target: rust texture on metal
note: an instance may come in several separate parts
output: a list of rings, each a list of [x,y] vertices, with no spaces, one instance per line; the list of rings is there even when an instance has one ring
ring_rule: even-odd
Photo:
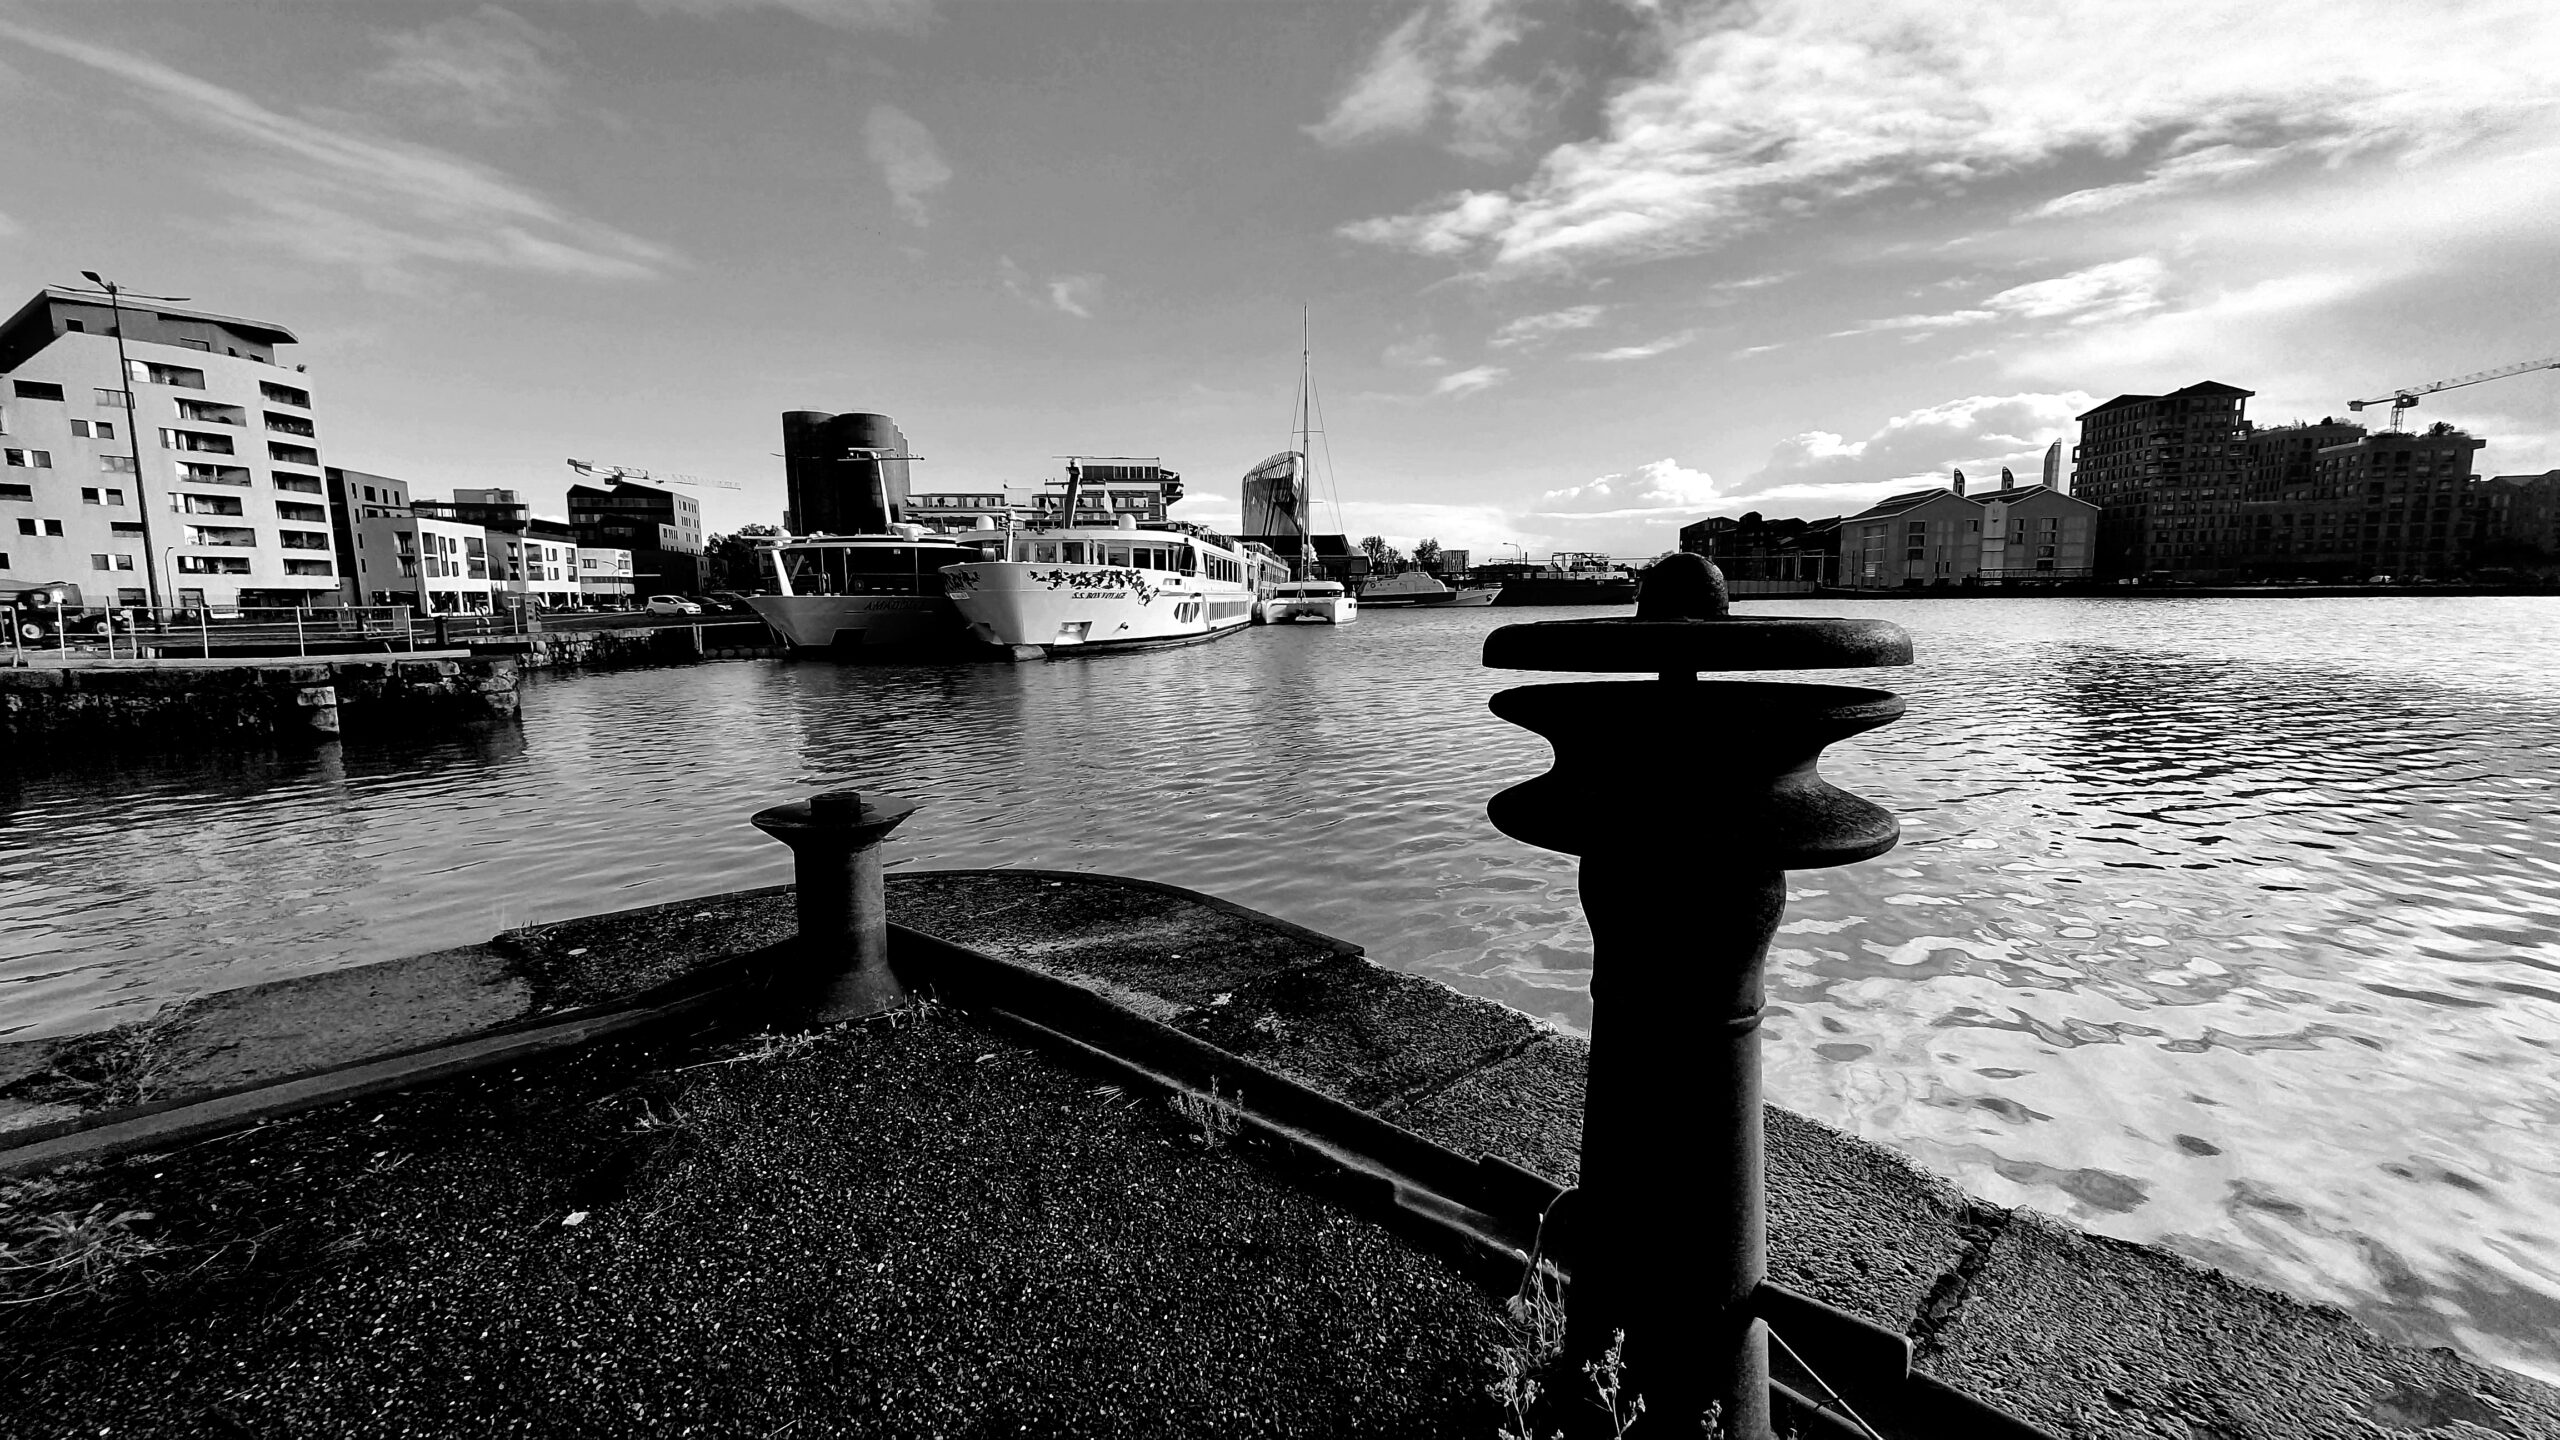
[[[1853,863],[1891,850],[1900,831],[1888,811],[1822,781],[1816,766],[1824,747],[1899,718],[1904,702],[1888,692],[1841,686],[1694,678],[1699,671],[1812,669],[1910,664],[1910,638],[1889,622],[1730,616],[1720,573],[1702,557],[1682,554],[1653,567],[1635,619],[1514,624],[1488,637],[1484,662],[1495,668],[1656,674],[1655,682],[1598,681],[1528,686],[1495,695],[1493,713],[1548,738],[1557,756],[1550,772],[1500,792],[1487,807],[1496,828],[1527,843],[1579,856],[1581,896],[1594,941],[1592,1043],[1567,1298],[1567,1356],[1579,1362],[1601,1354],[1622,1331],[1629,1385],[1646,1399],[1645,1429],[1685,1435],[1712,1405],[1736,1440],[1764,1440],[1771,1434],[1759,1028],[1767,948],[1784,909],[1785,871]],[[1637,743],[1696,759],[1653,801],[1630,807],[1628,756]]]

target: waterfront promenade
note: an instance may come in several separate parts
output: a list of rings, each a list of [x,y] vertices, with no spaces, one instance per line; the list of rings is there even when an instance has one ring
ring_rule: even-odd
[[[1906,842],[1875,865],[1798,879],[1772,962],[1771,1096],[1796,1111],[1889,1146],[1995,1205],[2023,1205],[2110,1237],[2149,1241],[2305,1298],[2337,1303],[2389,1336],[2555,1376],[2554,1123],[2535,1048],[2553,1029],[2551,754],[2547,601],[2371,599],[2328,601],[1997,602],[1868,608],[1918,633],[1923,663],[1891,677],[1913,715],[1827,758],[1825,773],[1897,811]],[[777,794],[875,778],[933,801],[899,836],[912,866],[1084,865],[1181,882],[1366,943],[1381,963],[1577,1030],[1588,961],[1570,863],[1505,843],[1482,822],[1487,789],[1544,768],[1546,747],[1480,710],[1504,678],[1475,666],[1480,627],[1520,616],[1379,614],[1339,633],[1265,631],[1185,656],[942,670],[730,663],[527,682],[523,723],[436,744],[18,774],[0,977],[29,1036],[93,1028],[193,994],[440,948],[522,924],[784,880],[785,857],[740,818]]]

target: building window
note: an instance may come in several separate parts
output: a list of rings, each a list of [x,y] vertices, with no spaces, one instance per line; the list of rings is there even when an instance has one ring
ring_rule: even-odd
[[[180,555],[176,557],[176,570],[183,574],[245,575],[250,573],[251,567],[248,559],[240,557]],[[200,608],[203,602],[199,598],[191,604]]]
[[[75,418],[69,421],[71,431],[75,438],[91,438],[109,440],[116,438],[113,423],[106,421],[94,421]]]
[[[11,467],[26,468],[52,468],[50,451],[27,449],[0,449],[0,461]]]
[[[13,381],[13,392],[18,399],[65,401],[64,387],[56,383],[25,380]]]
[[[125,493],[121,488],[82,487],[81,492],[83,504],[122,507],[125,503]]]
[[[167,366],[137,360],[128,362],[131,380],[182,388],[205,389],[204,371],[183,367]]]
[[[147,603],[145,591],[141,589],[119,589],[117,593],[117,602],[120,606],[131,607],[141,607]],[[0,565],[4,565],[6,561],[0,561]]]
[[[261,389],[266,400],[272,403],[282,404],[304,409],[311,408],[309,394],[303,390],[271,382],[262,382]]]
[[[33,498],[32,485],[11,483],[0,483],[0,501],[22,501],[31,502]]]
[[[124,408],[130,405],[131,397],[128,391],[120,389],[101,389],[94,390],[95,403],[106,407]]]
[[[126,455],[105,455],[99,457],[101,471],[108,473],[125,474],[137,474],[137,468],[133,457]]]

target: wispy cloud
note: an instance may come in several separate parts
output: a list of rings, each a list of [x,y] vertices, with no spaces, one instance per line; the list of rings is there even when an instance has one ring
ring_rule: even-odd
[[[568,210],[493,169],[425,145],[366,135],[356,117],[332,114],[289,115],[143,56],[96,46],[0,18],[0,37],[105,74],[185,127],[248,151],[260,173],[215,172],[221,196],[244,198],[264,219],[232,228],[236,239],[322,262],[353,264],[378,283],[405,284],[419,261],[598,279],[652,278],[683,263],[672,250]]]
[[[1695,342],[1702,332],[1693,329],[1678,332],[1649,341],[1596,351],[1578,353],[1574,358],[1581,361],[1604,362],[1623,362],[1647,359],[1685,347]]]
[[[488,129],[550,123],[557,119],[557,100],[568,80],[554,61],[566,53],[566,42],[498,5],[485,5],[472,14],[452,16],[416,30],[383,35],[379,41],[391,58],[368,77],[372,85],[407,99],[414,108]]]
[[[2429,11],[2426,66],[2370,40],[2406,12],[2389,0],[2238,0],[2079,11],[2030,0],[1950,7],[1933,0],[1773,0],[1757,6],[1660,7],[1656,68],[1612,93],[1595,136],[1553,148],[1530,178],[1509,188],[1463,191],[1411,211],[1352,223],[1347,236],[1432,256],[1469,256],[1494,272],[1629,261],[1705,249],[1772,219],[1817,213],[1887,189],[1947,191],[2003,175],[2071,177],[2057,215],[2233,177],[2282,158],[2441,154],[2504,138],[2560,139],[2544,58],[2560,50],[2560,9],[2538,0],[2496,0]],[[2172,157],[2122,195],[2086,186],[2087,166],[2147,154]]]
[[[1091,274],[1065,274],[1037,277],[1009,257],[999,259],[999,277],[1007,293],[1028,305],[1082,319],[1092,319],[1103,290],[1103,277]]]
[[[926,126],[895,106],[882,102],[872,106],[864,123],[865,152],[880,171],[899,215],[920,229],[931,223],[927,201],[954,177]]]
[[[1886,318],[1834,333],[1837,337],[1876,332],[1941,330],[2004,322],[2055,320],[2074,325],[2089,325],[2128,319],[2160,307],[2166,268],[2153,257],[2135,257],[2089,267],[2056,277],[2009,287],[1986,298],[1976,305],[1945,312],[1908,314]]]
[[[926,28],[934,15],[934,0],[605,0],[615,4],[632,3],[645,13],[689,15],[706,18],[717,18],[736,13],[766,10],[782,10],[831,27],[857,31],[888,30],[917,34]]]
[[[1306,129],[1320,144],[1341,148],[1390,138],[1420,136],[1445,123],[1447,148],[1470,158],[1493,160],[1515,153],[1553,108],[1553,89],[1493,74],[1493,63],[1528,32],[1522,0],[1431,0],[1382,37],[1359,74],[1350,81],[1324,120]]]
[[[1450,373],[1440,378],[1434,386],[1432,393],[1438,396],[1463,396],[1490,388],[1502,382],[1510,374],[1505,368],[1487,365]]]
[[[2258,173],[2286,158],[2282,148],[2251,149],[2218,143],[2167,157],[2138,180],[2072,191],[2049,200],[2021,214],[2020,220],[2093,215],[2144,201],[2233,181]]]
[[[1486,342],[1497,349],[1539,344],[1565,332],[1589,328],[1600,321],[1608,307],[1592,304],[1514,318],[1500,326]]]

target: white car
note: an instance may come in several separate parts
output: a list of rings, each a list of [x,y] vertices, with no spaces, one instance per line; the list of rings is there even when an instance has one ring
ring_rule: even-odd
[[[672,595],[657,595],[649,597],[644,608],[647,614],[653,616],[697,616],[702,613],[701,606],[688,598]]]

